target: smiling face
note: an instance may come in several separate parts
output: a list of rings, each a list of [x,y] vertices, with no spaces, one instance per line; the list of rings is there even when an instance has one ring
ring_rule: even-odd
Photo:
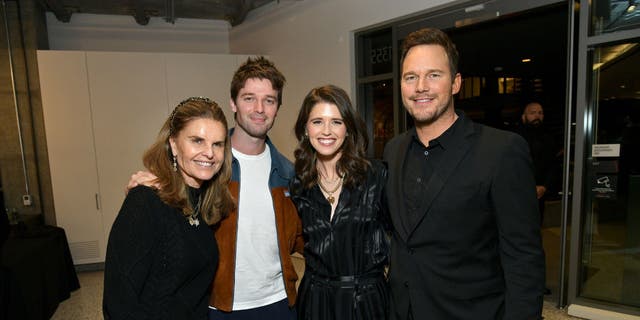
[[[273,125],[278,109],[278,92],[273,87],[270,80],[254,78],[246,79],[245,85],[239,91],[236,99],[230,101],[232,110],[235,114],[236,128],[234,135],[239,133],[247,135],[254,138],[264,139]]]
[[[220,169],[224,161],[225,141],[227,134],[224,126],[221,122],[206,118],[198,118],[190,121],[174,136],[170,137],[170,144],[172,153],[176,158],[179,170],[186,184],[195,188],[199,188],[203,182],[211,179]]]
[[[453,94],[458,93],[461,83],[460,74],[451,74],[449,61],[446,52],[441,45],[418,45],[411,48],[406,55],[402,65],[401,92],[404,105],[409,114],[414,118],[416,125],[434,123],[444,114],[454,112],[453,105]]]
[[[306,127],[308,138],[312,146],[315,150],[319,159],[328,160],[337,160],[340,156],[341,152],[341,148],[345,140],[347,132],[347,128],[337,106],[333,104],[325,102],[318,102],[312,109],[309,115]]]

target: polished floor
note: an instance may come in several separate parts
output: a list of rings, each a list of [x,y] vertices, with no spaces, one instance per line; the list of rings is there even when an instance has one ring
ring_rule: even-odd
[[[86,271],[78,273],[81,288],[72,293],[70,298],[60,304],[55,314],[51,319],[54,320],[96,320],[103,319],[101,308],[103,288],[103,271]],[[555,308],[555,303],[549,301],[545,301],[543,312],[544,319],[548,320],[569,319],[578,319],[567,315],[566,311]],[[303,272],[304,266],[304,262],[300,257],[294,260],[298,272]]]

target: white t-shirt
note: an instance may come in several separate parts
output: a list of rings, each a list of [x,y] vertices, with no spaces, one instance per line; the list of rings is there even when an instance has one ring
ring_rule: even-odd
[[[234,149],[232,151],[240,166],[240,182],[235,276],[233,310],[242,310],[260,307],[279,301],[286,298],[278,245],[274,211],[272,199],[268,183],[271,169],[271,161],[270,150],[267,144],[264,153],[257,155],[245,155]]]

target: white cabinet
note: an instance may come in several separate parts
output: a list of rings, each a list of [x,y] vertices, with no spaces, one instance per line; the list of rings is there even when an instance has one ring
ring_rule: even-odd
[[[246,56],[230,55],[57,51],[38,51],[38,59],[43,109],[57,224],[65,229],[75,264],[104,262],[109,231],[125,197],[124,188],[131,174],[142,169],[142,155],[153,141],[169,113],[178,102],[189,96],[207,96],[218,102],[225,111],[230,127],[234,124],[229,106],[229,86],[233,73]]]
[[[48,152],[54,200],[57,214],[57,224],[65,229],[75,261],[85,263],[104,261],[104,240],[101,214],[97,207],[99,200],[99,192],[90,104],[90,96],[87,79],[87,72],[84,52],[45,52],[48,54],[39,54],[38,58]]]
[[[169,111],[166,90],[165,63],[162,55],[142,53],[131,54],[125,53],[113,53],[87,52],[88,81],[91,92],[91,105],[97,170],[99,179],[99,188],[105,245],[107,243],[109,231],[125,197],[124,188],[132,173],[142,169],[142,155],[155,138]],[[56,208],[56,216],[60,215]]]

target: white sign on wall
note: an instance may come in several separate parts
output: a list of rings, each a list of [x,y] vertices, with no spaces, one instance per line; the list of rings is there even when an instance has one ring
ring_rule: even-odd
[[[592,157],[619,157],[620,155],[620,144],[596,144],[592,145]]]

